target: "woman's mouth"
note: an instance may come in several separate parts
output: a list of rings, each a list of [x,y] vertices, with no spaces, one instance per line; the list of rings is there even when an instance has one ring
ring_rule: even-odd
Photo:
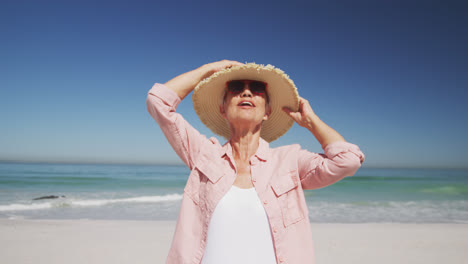
[[[252,102],[248,101],[241,101],[238,105],[238,106],[245,107],[255,107],[255,106]]]

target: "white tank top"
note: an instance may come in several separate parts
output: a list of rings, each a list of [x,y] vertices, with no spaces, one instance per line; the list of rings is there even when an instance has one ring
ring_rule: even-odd
[[[233,185],[223,198],[219,202],[214,211],[210,222],[207,237],[207,243],[202,261],[202,264],[266,264],[276,264],[276,261],[273,244],[268,218],[261,202],[254,188],[244,189],[237,187]]]

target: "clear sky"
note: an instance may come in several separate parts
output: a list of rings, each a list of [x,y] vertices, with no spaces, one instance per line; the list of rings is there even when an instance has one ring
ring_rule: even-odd
[[[300,95],[308,100],[319,117],[343,135],[347,141],[358,144],[367,157],[365,167],[468,167],[468,108],[467,104],[468,72],[468,5],[460,1],[188,1],[29,1],[1,1],[0,16],[1,41],[0,46],[0,161],[17,161],[136,163],[181,163],[146,109],[147,92],[155,82],[163,83],[177,75],[213,61],[224,59],[273,65],[285,71],[297,85]],[[323,152],[315,139],[305,128],[295,125],[286,135],[270,145],[275,146],[296,143],[313,152]],[[178,111],[196,128],[208,136],[213,136],[194,113],[190,95],[180,105]]]

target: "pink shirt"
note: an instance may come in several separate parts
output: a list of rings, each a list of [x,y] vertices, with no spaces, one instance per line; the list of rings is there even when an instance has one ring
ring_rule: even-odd
[[[346,142],[335,142],[327,145],[323,154],[313,153],[300,148],[297,144],[273,148],[261,138],[256,153],[250,158],[252,182],[259,197],[262,202],[269,220],[277,263],[284,264],[315,263],[312,235],[308,215],[309,213],[304,196],[303,189],[318,189],[332,184],[355,173],[361,165],[360,160],[364,155],[356,145]],[[176,110],[181,100],[176,93],[161,84],[155,84],[149,92],[147,99],[148,111],[159,125],[174,150],[191,171],[185,189],[174,236],[166,264],[199,264],[204,254],[209,223],[216,205],[232,186],[236,177],[236,169],[229,141],[222,146],[214,136],[208,139],[191,126]]]

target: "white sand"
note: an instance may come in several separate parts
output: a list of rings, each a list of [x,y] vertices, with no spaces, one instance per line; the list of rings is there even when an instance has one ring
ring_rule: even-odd
[[[109,221],[87,220],[14,220],[0,219],[0,263],[11,264],[33,263],[37,264],[110,263],[153,264],[164,263],[172,238],[176,222],[168,221]],[[315,246],[317,264],[337,264],[341,263],[362,264],[409,263],[413,264],[422,263],[426,264],[437,263],[464,264],[468,263],[468,224],[311,224]]]

